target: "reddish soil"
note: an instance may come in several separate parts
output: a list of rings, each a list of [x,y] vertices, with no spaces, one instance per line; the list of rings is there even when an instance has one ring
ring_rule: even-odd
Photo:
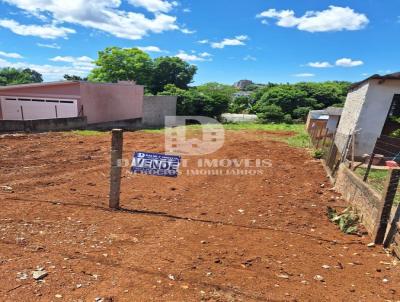
[[[0,289],[0,301],[94,301],[97,296],[106,301],[379,301],[400,300],[400,271],[393,258],[380,247],[366,247],[371,238],[343,234],[326,217],[326,206],[344,207],[343,203],[332,190],[320,163],[312,159],[306,150],[293,148],[275,139],[283,133],[228,131],[224,148],[206,158],[251,159],[261,158],[271,160],[273,166],[261,168],[262,174],[247,176],[228,175],[220,176],[196,176],[184,174],[175,179],[130,174],[128,168],[124,169],[122,182],[121,211],[107,210],[110,135],[86,136],[64,133],[35,134],[0,138]],[[128,159],[133,151],[163,152],[163,134],[135,132],[125,133],[124,156]],[[30,273],[38,267],[44,268],[49,274],[40,282],[33,280]],[[190,159],[188,169],[195,169],[195,159]],[[324,282],[314,280],[315,275],[322,275]],[[25,271],[28,279],[20,280]]]

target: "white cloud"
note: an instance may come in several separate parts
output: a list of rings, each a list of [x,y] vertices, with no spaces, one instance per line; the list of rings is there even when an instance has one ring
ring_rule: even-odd
[[[122,0],[99,0],[93,1],[75,0],[71,1],[55,0],[2,0],[10,4],[16,6],[28,13],[38,16],[40,14],[47,16],[51,20],[51,24],[41,25],[30,25],[25,29],[16,22],[12,20],[7,20],[13,22],[12,27],[19,25],[19,30],[12,30],[16,33],[23,35],[28,31],[35,33],[36,36],[47,38],[65,37],[67,34],[76,32],[72,29],[66,28],[58,28],[53,24],[64,23],[69,23],[105,32],[117,37],[134,40],[139,39],[150,33],[161,33],[165,31],[180,29],[176,22],[176,17],[162,13],[169,10],[169,5],[175,6],[176,2],[153,0],[131,1],[137,4],[141,3],[146,9],[154,13],[154,17],[150,18],[141,13],[121,9]]]
[[[204,58],[207,57],[211,57],[212,55],[211,54],[206,52],[203,52],[199,54],[199,56]]]
[[[76,63],[74,62],[90,63],[94,61],[93,59],[87,56],[74,57],[70,56],[58,56],[48,59],[51,61],[57,62],[61,62]]]
[[[16,59],[20,59],[24,57],[23,56],[17,53],[9,53],[1,51],[0,52],[0,56],[8,58]]]
[[[13,32],[19,35],[28,36],[35,36],[47,39],[66,38],[68,34],[76,33],[74,29],[63,27],[58,27],[52,24],[44,25],[23,25],[13,20],[7,19],[0,19],[0,26],[9,29]]]
[[[136,47],[139,49],[146,52],[155,52],[159,53],[164,52],[168,52],[164,50],[161,50],[159,47],[155,46],[146,46],[144,47]]]
[[[161,12],[166,13],[170,11],[175,6],[177,6],[177,2],[164,1],[160,0],[128,0],[129,3],[135,6],[144,8],[150,12],[157,13]]]
[[[343,59],[338,59],[336,62],[336,66],[345,67],[353,67],[360,66],[364,64],[364,62],[360,60],[353,60],[349,58],[341,58]]]
[[[302,17],[296,17],[294,10],[283,10],[279,11],[275,9],[269,9],[257,15],[257,18],[268,18],[277,19],[277,25],[283,27],[297,27],[299,30],[311,32],[322,32],[335,31],[350,30],[350,31],[363,29],[369,22],[369,20],[365,14],[355,12],[354,10],[348,7],[340,7],[331,5],[328,9],[321,11],[307,11]]]
[[[181,29],[181,32],[185,34],[193,34],[197,32],[194,30],[190,30],[186,28],[182,28],[184,29]]]
[[[0,68],[2,67],[27,68],[33,69],[42,74],[45,81],[54,81],[63,79],[63,74],[70,74],[77,75],[83,77],[87,76],[90,71],[93,67],[93,64],[86,62],[82,62],[78,60],[75,62],[63,62],[68,64],[60,65],[42,64],[44,65],[36,64],[32,64],[25,62],[11,62],[1,59],[0,60]]]
[[[315,75],[316,74],[308,73],[298,73],[300,74],[295,74],[292,76],[299,77],[314,77]]]
[[[182,10],[184,13],[190,13],[191,11],[191,9],[190,8],[186,8]]]
[[[61,49],[61,48],[58,44],[54,43],[48,44],[40,43],[35,44],[40,47],[48,48],[57,49]]]
[[[231,39],[227,38],[223,40],[220,42],[215,42],[211,43],[211,47],[214,48],[222,49],[223,48],[226,46],[240,46],[245,45],[244,41],[248,40],[248,36],[244,35],[239,35],[241,36],[236,36],[236,37]]]
[[[253,56],[249,55],[246,56],[242,59],[245,61],[257,61],[257,58]]]
[[[315,68],[329,68],[334,66],[328,62],[324,61],[326,62],[311,62],[307,64],[307,66]]]
[[[209,40],[205,39],[203,40],[198,41],[198,43],[203,44],[208,44],[209,42]]]
[[[210,54],[206,53],[202,53],[198,55],[194,53],[193,54],[189,54],[184,51],[180,50],[178,54],[175,56],[185,61],[191,62],[194,61],[199,61],[197,62],[205,61],[209,61],[213,60],[211,58],[207,59],[207,57],[211,56]]]

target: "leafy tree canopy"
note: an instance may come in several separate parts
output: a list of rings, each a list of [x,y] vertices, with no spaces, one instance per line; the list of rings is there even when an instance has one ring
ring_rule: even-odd
[[[108,47],[103,51],[99,51],[98,58],[95,62],[97,67],[92,70],[88,78],[90,81],[103,82],[118,82],[119,80],[134,81],[141,85],[148,85],[151,83],[153,66],[152,60],[148,54],[136,48],[130,48],[128,49],[116,47]]]
[[[1,86],[10,85],[20,84],[35,83],[43,82],[42,75],[36,71],[28,68],[26,69],[18,69],[10,67],[7,67],[0,69],[0,84]]]
[[[181,59],[177,57],[159,57],[154,60],[153,75],[151,81],[150,90],[155,94],[162,91],[167,84],[172,84],[181,89],[187,89],[189,84],[193,81],[193,78],[197,70],[197,67],[189,64]]]
[[[82,78],[82,77],[76,75],[72,75],[66,74],[62,77],[66,80],[69,81],[86,81],[89,79],[86,77]]]
[[[227,111],[229,105],[229,101],[224,95],[220,94],[210,95],[200,91],[198,88],[192,88],[185,90],[179,88],[172,84],[165,85],[164,92],[159,93],[159,95],[174,95],[178,96],[177,105],[177,114],[182,115],[218,117],[223,113]]]

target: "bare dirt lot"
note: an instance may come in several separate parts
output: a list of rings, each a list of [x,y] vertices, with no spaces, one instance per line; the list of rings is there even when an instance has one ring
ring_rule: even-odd
[[[121,202],[122,210],[118,212],[107,210],[110,135],[85,136],[69,133],[35,134],[0,138],[0,301],[96,301],[149,301],[394,301],[400,299],[400,271],[393,258],[387,255],[381,247],[367,247],[370,238],[342,234],[326,217],[326,206],[343,207],[343,203],[332,190],[320,163],[312,159],[306,150],[293,148],[274,138],[291,133],[277,133],[258,131],[228,131],[225,146],[210,157],[222,159],[271,159],[272,167],[262,167],[262,172],[252,176],[224,175],[196,176],[184,174],[175,179],[130,174],[128,167],[123,171]],[[125,132],[124,157],[128,159],[133,151],[163,152],[163,133]],[[39,268],[49,273],[42,281],[34,281],[31,273]],[[194,168],[195,159],[191,159],[188,169]],[[316,275],[321,275],[324,281],[314,280]]]

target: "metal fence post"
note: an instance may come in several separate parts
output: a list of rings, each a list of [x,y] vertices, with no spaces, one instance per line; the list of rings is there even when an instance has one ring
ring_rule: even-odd
[[[390,169],[385,185],[382,198],[382,205],[378,213],[379,224],[376,226],[375,237],[374,243],[378,244],[382,244],[384,240],[388,223],[390,217],[391,211],[399,182],[400,176],[400,169]]]
[[[120,164],[122,158],[123,144],[123,129],[113,129],[112,132],[111,158],[110,182],[109,207],[113,209],[119,209],[120,195],[121,173],[122,168]]]

